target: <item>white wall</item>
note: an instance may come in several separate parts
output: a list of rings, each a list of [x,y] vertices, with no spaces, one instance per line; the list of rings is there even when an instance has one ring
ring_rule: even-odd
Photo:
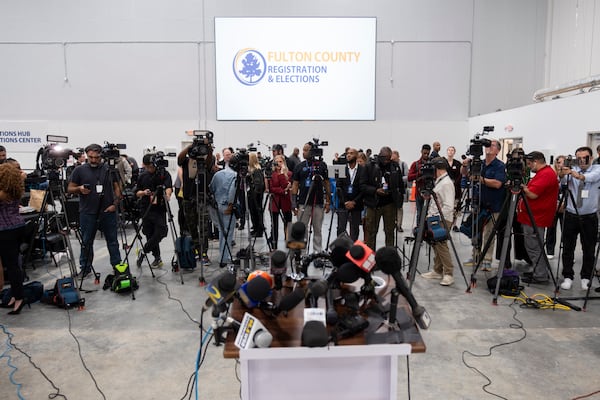
[[[523,147],[527,153],[535,150],[544,152],[547,156],[562,154],[574,154],[576,148],[587,145],[587,133],[600,130],[600,91],[597,91],[567,98],[554,100],[505,111],[474,117],[469,120],[469,130],[474,133],[480,132],[483,126],[494,125],[496,130],[493,135],[499,139],[509,137],[524,137]],[[511,125],[515,128],[512,132],[505,132],[504,127]]]
[[[545,1],[439,0],[383,0],[368,2],[307,0],[295,3],[265,0],[170,0],[115,0],[76,2],[61,0],[33,0],[25,2],[0,2],[0,131],[14,129],[28,131],[42,139],[46,133],[69,135],[73,147],[106,140],[127,143],[131,153],[139,157],[142,149],[149,146],[178,146],[186,129],[205,128],[214,130],[218,148],[225,145],[242,146],[260,139],[268,143],[282,142],[299,146],[316,135],[332,144],[325,152],[327,157],[349,145],[377,149],[383,144],[398,148],[407,161],[418,156],[420,145],[434,140],[464,148],[470,134],[466,126],[469,115],[527,104],[544,71],[540,58],[540,30],[545,17]],[[378,21],[376,122],[219,122],[215,117],[213,20],[214,16],[376,16]],[[9,152],[32,151],[31,146],[8,143]],[[509,18],[511,29],[505,27]]]

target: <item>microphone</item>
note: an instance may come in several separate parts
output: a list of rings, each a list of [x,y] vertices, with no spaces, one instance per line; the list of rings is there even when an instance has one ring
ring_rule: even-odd
[[[239,349],[247,349],[256,347],[261,348],[266,348],[270,346],[273,339],[272,335],[260,321],[260,320],[249,313],[246,312],[238,330],[234,343]]]
[[[208,295],[207,306],[212,302],[215,306],[219,306],[229,301],[235,294],[239,286],[235,274],[230,271],[225,271],[208,284],[205,289]]]
[[[301,345],[309,347],[322,347],[326,346],[329,341],[329,336],[326,328],[324,324],[320,321],[315,320],[311,320],[306,322],[303,328],[301,336]]]
[[[275,250],[271,256],[271,273],[274,278],[274,290],[281,290],[283,285],[283,275],[286,273],[287,269],[286,263],[287,259],[287,254],[280,250]]]
[[[357,240],[352,247],[351,247],[346,255],[346,257],[356,264],[359,268],[368,273],[372,270],[375,265],[375,261],[374,254],[373,250],[368,247],[364,242]]]
[[[244,305],[248,308],[255,308],[271,294],[271,285],[267,279],[259,275],[241,285],[240,289],[237,292]]]
[[[315,308],[317,307],[318,298],[325,295],[327,292],[329,284],[325,279],[320,279],[309,283],[308,287],[310,307]]]
[[[303,288],[297,288],[292,292],[282,297],[278,305],[274,307],[273,311],[275,315],[277,315],[282,312],[285,313],[293,309],[305,299],[305,294]]]
[[[400,293],[406,298],[412,310],[413,317],[421,329],[427,329],[430,325],[431,319],[424,307],[419,305],[407,285],[400,271],[402,262],[395,248],[391,247],[382,247],[375,253],[375,260],[380,270],[387,274],[392,276],[396,283],[396,287]]]

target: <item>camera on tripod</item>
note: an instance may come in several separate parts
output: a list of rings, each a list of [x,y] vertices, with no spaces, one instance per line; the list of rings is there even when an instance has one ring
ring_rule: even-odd
[[[247,175],[249,163],[249,154],[246,148],[241,148],[236,148],[237,152],[231,157],[229,164],[231,168],[239,174],[243,176]]]
[[[259,162],[264,173],[266,179],[271,179],[272,177],[273,172],[274,168],[273,161],[270,157],[263,157],[259,159]]]
[[[467,155],[473,156],[475,158],[480,158],[483,154],[483,147],[490,147],[492,142],[488,139],[482,138],[482,136],[494,131],[494,126],[484,126],[482,132],[475,134],[473,139],[471,139],[469,149]]]
[[[110,167],[115,167],[120,157],[120,149],[126,149],[126,144],[116,144],[105,142],[104,146],[102,149],[101,156]]]
[[[55,143],[51,143],[41,148],[38,152],[41,158],[41,170],[55,171],[65,166],[68,160],[71,155],[77,155],[71,149],[65,148]]]
[[[309,153],[309,158],[312,160],[317,160],[321,161],[323,156],[323,149],[319,146],[328,146],[328,141],[319,141],[319,139],[315,138],[313,138],[313,142],[311,144],[311,149]]]
[[[435,171],[435,167],[431,160],[427,160],[426,162],[421,165],[420,172],[420,178],[423,182],[422,190],[431,192],[435,185],[435,177],[436,173]]]
[[[508,177],[510,177],[513,186],[518,187],[523,181],[524,175],[525,157],[522,152],[512,152],[507,154],[506,171]]]
[[[151,164],[157,169],[163,169],[168,168],[168,160],[165,159],[165,153],[161,151],[157,152],[151,156]]]
[[[193,159],[198,160],[206,160],[209,155],[212,151],[213,138],[214,136],[213,132],[206,130],[193,130],[194,139],[192,145],[188,152],[188,156]]]

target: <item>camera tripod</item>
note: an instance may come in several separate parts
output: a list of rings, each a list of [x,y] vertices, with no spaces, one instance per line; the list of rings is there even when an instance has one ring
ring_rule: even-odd
[[[49,181],[49,186],[45,191],[39,215],[33,229],[32,236],[30,241],[26,260],[30,258],[33,250],[36,233],[41,233],[41,239],[48,242],[48,232],[51,224],[53,220],[62,243],[62,247],[66,252],[67,260],[68,260],[71,277],[74,278],[77,274],[74,254],[69,236],[70,230],[70,226],[66,210],[66,204],[62,181],[53,179]],[[56,200],[55,193],[56,191],[61,210],[60,214],[56,212]],[[51,217],[46,210],[49,204],[54,208],[54,215]],[[60,267],[51,250],[50,251],[51,255],[56,266]],[[63,226],[63,215],[65,223]],[[31,261],[33,266],[33,259]]]
[[[508,207],[503,207],[501,214],[495,222],[492,230],[480,254],[485,254],[491,246],[495,236],[500,230],[500,224],[505,223],[499,263],[497,274],[496,287],[493,296],[493,304],[497,304],[501,280],[508,256],[512,227],[518,201],[522,200],[531,223],[532,229],[537,240],[540,251],[540,255],[537,260],[533,260],[534,269],[542,258],[552,281],[556,285],[556,279],[549,265],[549,261],[545,251],[543,239],[540,235],[527,199],[522,189],[520,180],[516,180],[510,187],[510,197],[504,201],[509,201]],[[480,257],[471,275],[471,285],[466,289],[469,294],[472,288],[476,286],[476,274],[482,262],[482,257]],[[558,304],[556,297],[552,300]]]
[[[447,238],[451,245],[455,258],[465,282],[466,286],[468,287],[467,279],[455,246],[450,233],[450,227],[444,216],[436,194],[433,191],[433,184],[430,185],[426,183],[424,188],[420,190],[424,200],[424,204],[420,214],[417,232],[411,255],[408,274],[409,288],[412,289],[416,274],[420,250],[423,240],[425,227],[426,216],[433,199],[444,228],[446,230]]]

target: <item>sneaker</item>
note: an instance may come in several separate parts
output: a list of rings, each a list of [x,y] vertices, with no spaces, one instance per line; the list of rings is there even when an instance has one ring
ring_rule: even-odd
[[[145,253],[143,251],[139,251],[138,254],[138,256],[136,262],[137,267],[141,267],[144,259],[145,257]]]
[[[201,262],[205,265],[210,265],[211,263],[211,262],[206,253],[203,253],[201,258]]]
[[[441,279],[440,285],[447,286],[448,286],[452,285],[455,281],[452,275],[444,275],[442,281]]]
[[[160,257],[156,257],[152,263],[151,263],[150,267],[153,268],[159,268],[163,266],[163,262],[161,258]]]
[[[421,274],[421,278],[422,277],[426,279],[441,279],[443,278],[442,274],[440,274],[435,271],[431,271]]]
[[[405,231],[402,229],[404,228],[400,227],[397,229],[399,233],[400,231],[401,233]]]
[[[554,258],[554,254],[547,254],[548,261],[549,260],[555,259]]]
[[[581,279],[581,289],[584,290],[588,290],[589,288],[589,283],[590,283],[589,279]]]
[[[468,267],[474,267],[476,264],[474,260],[473,259],[469,259],[469,260],[463,263],[463,266]]]
[[[492,269],[491,262],[489,261],[485,261],[482,263],[482,267],[481,270],[487,272],[491,271]]]
[[[571,289],[572,285],[573,282],[571,278],[565,278],[563,282],[562,282],[560,286],[562,289],[567,290]]]

